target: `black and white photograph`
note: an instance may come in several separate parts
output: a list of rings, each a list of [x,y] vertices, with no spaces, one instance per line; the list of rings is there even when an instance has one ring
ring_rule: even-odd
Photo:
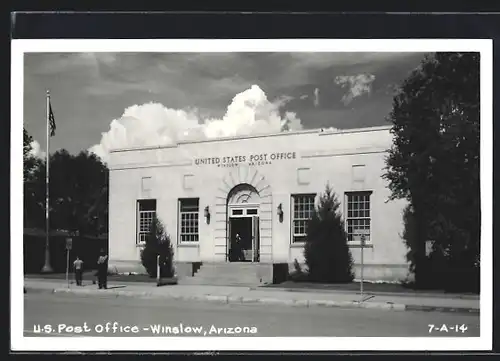
[[[15,241],[11,241],[12,345],[18,350],[345,350],[480,350],[492,347],[492,43],[488,40],[172,40],[20,40],[12,42],[12,212]],[[23,173],[21,181],[21,123],[23,135]]]

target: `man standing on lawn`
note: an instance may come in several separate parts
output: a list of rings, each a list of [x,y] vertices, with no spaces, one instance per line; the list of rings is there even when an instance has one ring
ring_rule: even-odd
[[[74,266],[75,278],[77,286],[82,286],[83,265],[83,262],[77,255],[76,259],[73,264]]]

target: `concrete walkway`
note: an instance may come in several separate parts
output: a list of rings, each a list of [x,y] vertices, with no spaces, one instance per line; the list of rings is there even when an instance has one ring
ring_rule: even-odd
[[[183,300],[195,300],[207,302],[255,304],[269,304],[300,307],[334,307],[357,308],[380,309],[398,311],[413,311],[417,310],[426,311],[456,312],[479,313],[479,300],[444,297],[413,297],[398,295],[371,295],[367,294],[362,302],[360,295],[356,293],[336,292],[321,293],[312,291],[304,292],[298,292],[279,290],[263,290],[245,287],[223,286],[177,285],[171,285],[158,287],[154,284],[148,283],[110,283],[107,290],[99,290],[96,285],[86,284],[80,288],[71,283],[69,287],[64,280],[53,280],[25,278],[25,286],[27,293],[37,292],[52,293],[67,293],[79,295],[111,297],[160,298]]]

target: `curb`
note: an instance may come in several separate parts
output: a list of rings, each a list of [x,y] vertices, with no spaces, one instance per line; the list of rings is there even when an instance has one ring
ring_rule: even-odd
[[[132,291],[117,291],[109,292],[93,289],[86,289],[46,288],[26,287],[27,293],[57,294],[71,294],[85,296],[97,296],[113,298],[124,297],[131,298],[162,299],[193,301],[201,301],[222,304],[252,304],[289,306],[293,307],[312,308],[318,307],[329,308],[370,309],[393,311],[413,311],[436,312],[444,312],[474,314],[479,314],[479,309],[433,306],[409,305],[393,303],[348,301],[316,300],[296,300],[272,298],[256,298],[241,296],[209,295],[211,294],[198,295],[160,294],[147,291],[142,292]]]
[[[412,292],[404,293],[380,291],[366,291],[365,295],[386,296],[404,297],[411,298],[433,298],[452,299],[475,300],[479,300],[479,296],[473,295],[455,295],[447,294],[443,295],[430,293],[418,293]],[[252,290],[267,291],[299,292],[311,292],[327,294],[337,293],[348,294],[360,294],[359,290],[331,289],[296,288],[276,287],[265,287],[259,286],[257,287],[251,287]]]

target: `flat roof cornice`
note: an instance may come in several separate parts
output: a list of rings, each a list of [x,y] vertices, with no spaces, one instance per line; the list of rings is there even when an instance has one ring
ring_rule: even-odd
[[[328,135],[334,135],[354,133],[358,133],[390,130],[393,126],[376,126],[370,127],[344,129],[337,129],[333,130],[329,129],[315,129],[296,131],[287,131],[276,133],[246,135],[222,137],[197,140],[191,140],[179,141],[174,144],[165,145],[143,146],[111,149],[110,153],[145,150],[165,149],[170,148],[176,148],[181,145],[186,144],[209,143],[249,139],[274,137],[279,136],[285,136],[305,134],[317,134],[321,136]]]

